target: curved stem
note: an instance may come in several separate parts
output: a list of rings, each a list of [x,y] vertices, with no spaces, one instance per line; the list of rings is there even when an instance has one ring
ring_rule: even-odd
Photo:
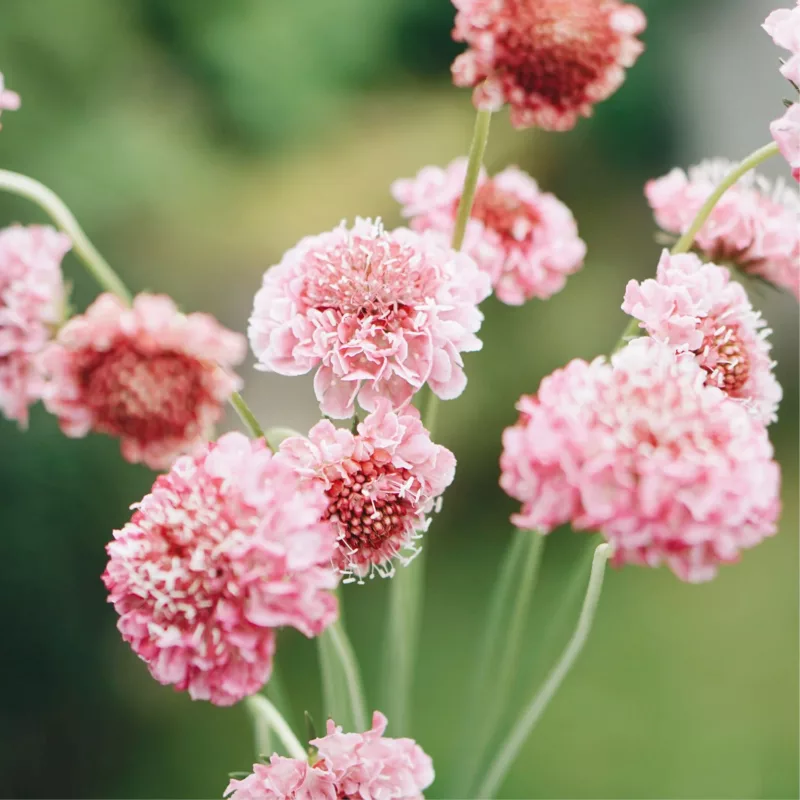
[[[352,716],[357,731],[364,731],[368,729],[366,710],[362,683],[358,666],[352,646],[341,625],[341,621],[337,620],[327,628],[332,643],[341,665],[348,693]]]
[[[229,401],[250,433],[255,438],[263,438],[267,440],[266,436],[257,419],[239,392],[233,392]]]
[[[303,761],[307,761],[307,754],[306,750],[297,738],[286,721],[274,705],[264,696],[257,694],[246,698],[245,702],[257,725],[256,731],[263,724],[268,725],[279,737],[290,757]]]
[[[129,305],[132,300],[131,294],[123,282],[92,244],[69,209],[57,195],[41,183],[29,177],[5,170],[0,170],[0,189],[25,198],[40,206],[63,232],[69,236],[72,241],[74,252],[83,262],[89,272],[104,289],[116,295]]]
[[[488,771],[487,775],[477,793],[477,798],[490,798],[494,796],[523,745],[582,651],[591,629],[595,616],[604,578],[606,564],[610,555],[610,546],[606,542],[595,549],[590,577],[584,601],[575,631],[558,661],[539,690],[533,697],[502,744]]]
[[[451,245],[454,250],[460,250],[462,246],[467,224],[473,205],[484,154],[488,140],[491,117],[492,111],[478,111],[475,123],[472,142],[470,148],[466,177],[458,209]]]

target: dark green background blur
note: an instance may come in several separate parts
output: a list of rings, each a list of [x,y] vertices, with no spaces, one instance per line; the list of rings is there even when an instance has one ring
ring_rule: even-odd
[[[0,0],[0,68],[23,99],[22,111],[3,115],[0,163],[45,181],[67,201],[95,242],[134,290],[168,291],[188,310],[209,310],[234,329],[243,330],[261,273],[297,240],[360,213],[400,222],[388,185],[427,163],[442,164],[466,151],[473,122],[469,94],[450,85],[452,6],[441,0]],[[487,159],[492,170],[516,161],[573,208],[590,251],[586,266],[554,300],[514,309],[487,301],[483,352],[467,356],[469,386],[463,397],[443,407],[438,437],[459,456],[458,476],[428,537],[430,562],[421,669],[415,701],[416,736],[434,758],[442,780],[428,795],[440,799],[460,761],[455,742],[489,588],[510,532],[507,516],[514,507],[497,486],[500,433],[515,417],[514,400],[574,356],[590,357],[610,350],[625,320],[619,308],[626,279],[652,275],[659,251],[641,187],[647,179],[712,154],[740,157],[767,141],[767,123],[782,112],[777,50],[759,27],[772,5],[762,0],[653,0],[641,3],[648,14],[647,49],[620,92],[569,135],[512,132],[503,113],[495,118]],[[502,793],[519,798],[780,798],[798,797],[798,312],[794,299],[760,288],[753,299],[771,322],[785,399],[772,435],[784,472],[782,532],[705,586],[687,586],[665,572],[631,568],[611,573],[588,649],[531,738]],[[5,797],[180,798],[220,797],[229,771],[249,768],[255,754],[243,709],[218,709],[158,685],[120,639],[101,584],[105,543],[153,481],[152,473],[121,461],[115,442],[98,437],[72,442],[38,409],[26,434],[0,420],[0,794]],[[532,668],[565,577],[575,564],[581,537],[562,530],[550,538],[521,670],[520,696],[527,695],[541,670]],[[265,424],[286,424],[305,430],[317,419],[310,380],[263,376],[248,363],[246,394]],[[386,585],[378,581],[346,590],[348,624],[371,686],[376,682]],[[284,636],[277,659],[288,677],[297,708],[321,716],[314,647],[297,636]],[[1,197],[0,223],[41,221],[41,213],[22,201]],[[81,310],[96,292],[72,256],[65,263]]]

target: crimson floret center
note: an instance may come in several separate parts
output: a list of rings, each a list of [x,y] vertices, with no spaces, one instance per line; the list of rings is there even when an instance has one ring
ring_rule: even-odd
[[[480,221],[488,228],[495,231],[505,238],[510,239],[517,239],[521,228],[526,234],[540,223],[541,219],[536,209],[526,203],[513,193],[497,187],[494,181],[490,180],[482,184],[477,190],[471,212],[471,217]]]
[[[746,348],[735,326],[722,325],[706,336],[702,346],[696,353],[701,359],[701,364],[711,378],[713,383],[728,393],[734,395],[741,391],[748,381],[750,374],[750,359]],[[707,354],[714,354],[716,363],[705,363]]]

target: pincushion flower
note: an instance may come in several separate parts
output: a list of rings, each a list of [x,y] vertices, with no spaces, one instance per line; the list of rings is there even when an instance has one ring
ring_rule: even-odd
[[[50,339],[64,314],[65,294],[61,265],[62,259],[71,246],[69,238],[50,227],[34,226],[13,226],[0,231],[0,413],[23,426],[27,425],[29,405],[41,398],[43,383],[35,363],[37,355]]]
[[[47,409],[58,417],[62,431],[70,437],[81,437],[94,430],[120,438],[122,456],[133,463],[142,462],[154,469],[167,468],[177,456],[201,448],[215,422],[222,416],[222,406],[241,383],[228,369],[243,360],[247,348],[245,338],[224,328],[210,314],[181,314],[171,299],[162,295],[139,294],[130,308],[112,294],[101,295],[84,314],[72,318],[59,332],[56,340],[43,352],[41,364],[49,379],[43,398]]]
[[[3,74],[0,72],[0,114],[4,110],[17,110],[20,108],[21,102],[19,95],[15,92],[5,88],[5,82]]]
[[[773,422],[783,393],[773,373],[774,363],[770,357],[769,333],[760,314],[753,309],[744,288],[731,280],[727,269],[713,264],[704,264],[693,254],[671,256],[665,249],[658,266],[656,279],[649,279],[641,283],[631,279],[627,286],[622,309],[640,321],[640,327],[678,352],[692,353],[707,375],[706,383],[717,387],[742,403],[765,424]]]
[[[632,342],[608,362],[600,358],[589,364],[578,359],[544,379],[536,396],[524,396],[519,402],[520,420],[504,432],[501,486],[523,506],[512,518],[515,525],[544,533],[569,522],[575,530],[600,531],[613,546],[615,564],[667,565],[682,581],[699,582],[713,578],[719,565],[737,561],[741,552],[775,533],[779,509],[780,473],[764,426],[722,390],[707,384],[707,374],[690,354],[680,354],[649,337]]]
[[[771,13],[766,20],[763,27],[778,46],[791,51],[792,55],[782,67],[781,72],[787,79],[793,82],[796,86],[800,85],[800,2],[793,8],[781,8]]]
[[[372,729],[362,734],[344,732],[330,719],[327,725],[327,735],[310,741],[318,754],[312,767],[301,761],[272,756],[269,765],[254,765],[254,773],[242,780],[231,780],[225,794],[232,800],[332,800],[339,798],[351,800],[422,800],[424,790],[433,782],[435,775],[431,759],[413,739],[383,737],[388,722],[382,713],[374,712]]]
[[[336,545],[332,526],[320,520],[328,502],[320,487],[300,483],[294,471],[274,458],[263,440],[252,441],[240,433],[228,433],[196,455],[179,457],[168,474],[159,477],[130,520],[107,547],[109,560],[103,579],[118,615],[121,634],[159,682],[187,691],[193,699],[206,699],[218,705],[229,705],[255,692],[270,678],[276,628],[290,625],[309,637],[317,635],[337,617],[337,603],[331,592],[339,578],[329,564]]]
[[[771,133],[779,148],[781,153],[790,165],[794,179],[800,182],[800,103],[795,103],[790,106],[782,117],[772,122],[770,128]]]
[[[800,193],[780,182],[774,184],[751,171],[726,191],[695,238],[694,247],[708,260],[733,264],[746,273],[757,276],[792,292],[800,299]],[[672,234],[679,235],[688,230],[705,201],[736,165],[722,158],[703,162],[685,172],[677,168],[661,178],[647,182],[645,193],[659,227]]]
[[[571,211],[552,194],[541,192],[535,180],[517,168],[511,167],[490,178],[481,171],[463,248],[489,276],[498,298],[505,303],[518,305],[534,297],[545,299],[562,290],[568,276],[581,268],[586,251],[585,243],[579,238],[576,224]],[[392,187],[393,196],[403,205],[402,214],[411,219],[411,227],[418,231],[434,231],[442,235],[444,241],[451,240],[466,173],[466,159],[457,159],[444,169],[432,166],[423,168],[414,179],[397,180]]]
[[[363,408],[374,411],[379,397],[387,397],[395,408],[403,407],[426,382],[442,400],[459,396],[466,384],[461,353],[481,349],[477,336],[483,317],[477,306],[490,292],[489,281],[470,257],[442,245],[437,239],[401,228],[387,233],[380,223],[358,218],[351,229],[342,224],[331,232],[304,239],[265,274],[249,324],[249,338],[260,369],[287,375],[304,374],[318,366],[313,385],[323,413],[334,418],[352,417],[356,399]]]
[[[338,535],[337,550],[334,560],[336,567],[351,580],[377,573],[386,576],[393,574],[396,559],[406,564],[418,551],[418,540],[429,525],[428,515],[454,477],[456,459],[449,450],[432,442],[413,405],[401,413],[392,412],[387,401],[381,398],[376,411],[359,424],[355,434],[346,429],[337,429],[327,419],[311,428],[308,438],[292,437],[282,441],[277,459],[290,465],[305,479],[323,488],[329,501],[324,517],[334,522]]]
[[[456,58],[451,69],[456,86],[474,87],[473,102],[478,109],[496,111],[505,103],[510,104],[512,125],[519,128],[535,126],[548,130],[563,131],[573,128],[580,116],[590,116],[593,105],[608,98],[624,82],[625,68],[633,66],[644,47],[636,37],[646,28],[646,18],[638,7],[615,0],[452,0],[457,9],[453,39],[468,44],[468,50]]]

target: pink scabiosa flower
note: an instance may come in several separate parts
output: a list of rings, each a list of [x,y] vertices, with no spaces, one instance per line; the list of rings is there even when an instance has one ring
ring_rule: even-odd
[[[29,406],[42,397],[43,382],[35,364],[36,356],[48,342],[64,316],[65,294],[61,265],[62,259],[71,246],[69,238],[50,227],[34,226],[13,226],[0,231],[0,413],[23,426],[27,425]]]
[[[707,384],[707,375],[691,354],[675,354],[673,349],[648,337],[633,341],[608,362],[600,358],[589,364],[578,359],[543,380],[537,395],[523,397],[519,402],[520,420],[504,432],[501,486],[523,506],[511,519],[517,526],[547,533],[560,524],[571,523],[575,530],[600,531],[613,546],[615,564],[633,563],[651,566],[666,564],[682,581],[699,582],[713,578],[720,564],[737,562],[740,551],[775,533],[779,509],[780,473],[764,426],[722,390]]]
[[[229,705],[257,691],[269,679],[277,627],[292,626],[309,637],[317,635],[337,617],[337,603],[330,591],[339,580],[329,563],[336,547],[333,527],[321,520],[328,501],[320,487],[299,481],[294,471],[274,458],[262,439],[253,441],[237,432],[226,434],[198,455],[178,458],[169,473],[159,477],[130,520],[107,547],[109,561],[103,579],[118,615],[120,632],[158,681],[188,692],[193,699],[207,699],[218,705]]]
[[[272,755],[269,764],[254,764],[253,773],[242,779],[232,779],[224,793],[228,800],[337,800],[342,797],[337,791],[332,774],[322,767],[312,767],[306,762],[295,759]]]
[[[343,224],[330,232],[304,239],[265,274],[249,324],[249,338],[260,369],[287,375],[304,374],[318,366],[313,385],[323,413],[336,419],[353,416],[355,399],[367,410],[375,410],[379,396],[389,398],[394,408],[403,407],[426,382],[442,400],[459,396],[466,384],[461,353],[481,349],[477,336],[483,317],[477,306],[490,292],[489,281],[470,257],[442,245],[437,238],[402,229],[386,232],[380,223],[358,218],[352,230]]]
[[[15,92],[5,88],[4,74],[0,73],[0,114],[4,110],[17,110],[20,108],[21,102],[19,95]]]
[[[800,103],[795,103],[790,106],[782,117],[772,122],[770,128],[771,133],[782,154],[791,167],[793,178],[800,183]]]
[[[787,79],[793,82],[796,86],[800,85],[800,2],[793,9],[781,8],[771,13],[762,26],[778,46],[791,51],[792,57],[783,65],[781,72]]]
[[[535,180],[517,168],[511,167],[490,178],[481,171],[463,248],[489,276],[498,299],[508,304],[519,305],[534,297],[545,299],[557,293],[564,287],[567,277],[581,268],[586,251],[585,243],[579,238],[576,224],[571,211],[552,194],[541,192]],[[418,231],[436,231],[448,242],[452,235],[463,188],[467,162],[464,158],[453,161],[446,169],[431,166],[423,168],[414,179],[397,180],[392,187],[393,196],[403,205],[402,214],[411,219],[411,227]]]
[[[707,260],[733,264],[746,273],[757,276],[791,292],[800,300],[800,193],[780,181],[773,184],[765,178],[750,172],[742,178],[724,194],[695,238],[694,246]],[[647,182],[645,193],[658,224],[664,231],[677,236],[688,230],[705,201],[736,165],[724,159],[707,160],[689,169],[688,173],[676,168],[661,178]]]
[[[385,399],[381,399],[376,410],[360,423],[355,434],[346,429],[336,429],[330,421],[321,421],[311,429],[308,437],[291,437],[282,442],[276,458],[292,466],[300,476],[322,487],[329,499],[324,518],[333,521],[338,533],[338,548],[334,560],[336,567],[350,580],[360,580],[367,575],[392,576],[396,559],[405,564],[419,552],[417,541],[429,525],[428,515],[454,477],[456,459],[449,450],[432,442],[413,405],[400,413],[393,412]]]
[[[632,279],[627,286],[622,309],[640,321],[640,327],[678,353],[692,353],[706,374],[706,384],[715,386],[743,404],[765,424],[773,422],[783,393],[773,373],[774,363],[770,357],[769,332],[760,314],[754,310],[742,285],[731,280],[727,269],[713,264],[704,264],[694,254],[672,255],[665,250],[658,265],[656,278],[640,283]]]
[[[453,39],[467,43],[469,49],[455,60],[452,69],[455,85],[474,88],[473,101],[478,109],[496,111],[505,103],[510,104],[512,125],[519,128],[535,126],[548,130],[563,131],[573,128],[580,116],[590,116],[593,105],[608,98],[624,81],[626,67],[632,67],[644,47],[636,37],[646,26],[645,16],[638,7],[615,0],[452,0],[457,9]]]
[[[246,350],[245,338],[224,328],[211,316],[199,313],[181,314],[171,299],[165,296],[138,294],[130,309],[112,294],[102,294],[84,314],[72,318],[59,332],[55,341],[42,353],[41,364],[49,380],[43,398],[48,411],[58,416],[62,431],[70,437],[84,437],[90,430],[120,437],[122,456],[133,463],[142,462],[154,469],[167,468],[179,454],[195,451],[209,437],[211,426],[221,417],[223,405],[241,383],[228,369],[243,360]]]

